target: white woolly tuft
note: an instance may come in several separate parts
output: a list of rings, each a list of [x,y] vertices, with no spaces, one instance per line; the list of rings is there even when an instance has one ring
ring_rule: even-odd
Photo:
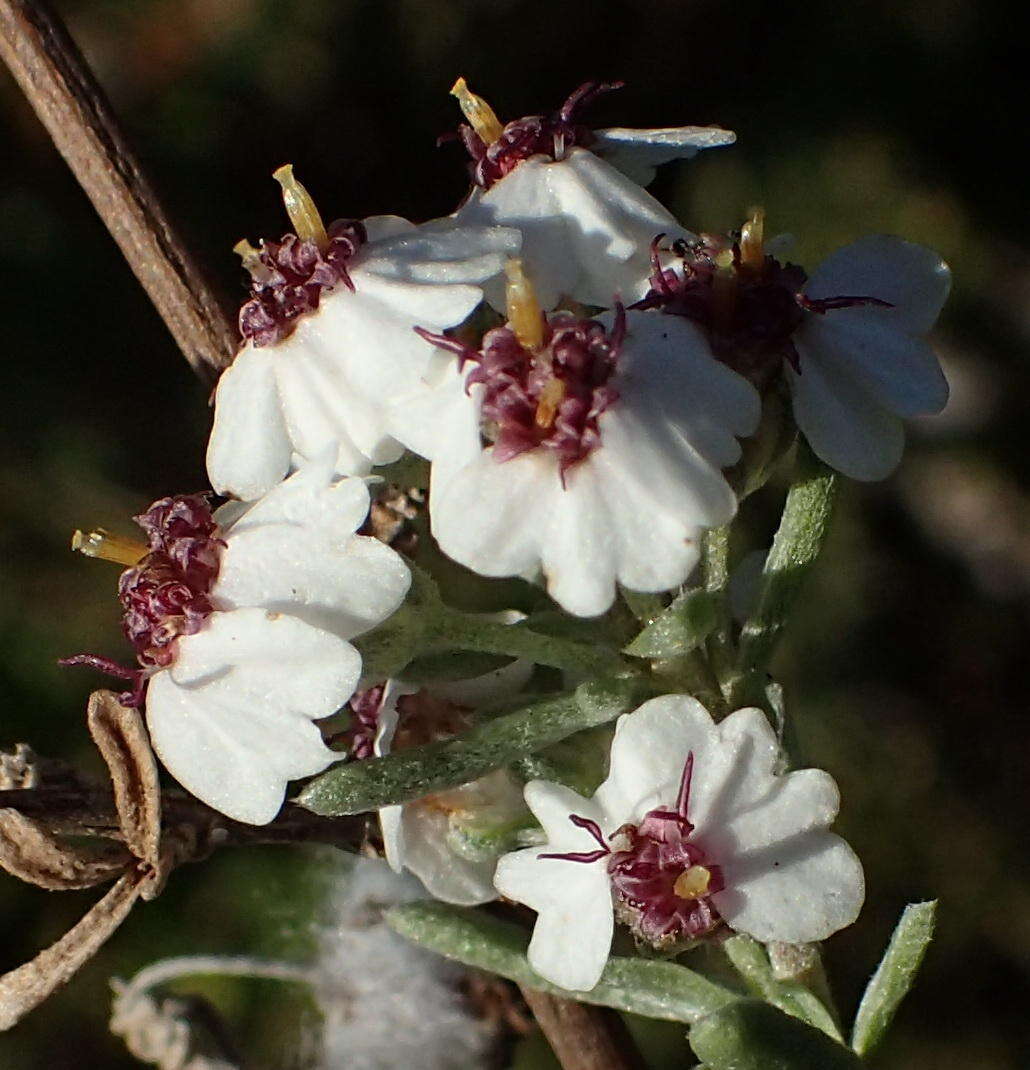
[[[403,1065],[425,1070],[472,1070],[485,1065],[491,1042],[490,1030],[466,1006],[456,986],[461,971],[444,960],[419,949],[392,932],[382,920],[383,911],[396,904],[426,897],[417,880],[395,874],[382,862],[359,858],[345,872],[328,905],[334,922],[321,936],[322,956],[314,968],[319,976],[315,989],[325,1017],[324,1070],[390,1070]]]

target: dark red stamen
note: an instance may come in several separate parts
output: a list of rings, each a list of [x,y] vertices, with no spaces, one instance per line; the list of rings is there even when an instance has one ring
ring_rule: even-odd
[[[328,229],[329,246],[322,252],[315,242],[288,233],[278,242],[263,239],[259,255],[260,265],[252,270],[251,297],[241,308],[239,318],[240,333],[257,346],[272,345],[288,337],[300,317],[317,309],[322,296],[341,284],[353,291],[354,287],[348,268],[349,263],[368,239],[363,222],[351,220],[336,220]]]
[[[569,819],[575,826],[588,832],[599,845],[599,850],[587,852],[549,853],[537,855],[540,858],[557,859],[585,863],[591,863],[609,855],[612,853],[603,836],[601,829],[595,821],[578,815],[572,814]]]
[[[676,806],[677,812],[685,821],[688,817],[688,809],[694,762],[694,755],[692,751],[688,755],[683,771]]]
[[[448,337],[417,328],[417,333],[432,344],[458,356],[460,369],[468,362],[475,365],[466,378],[466,391],[480,383],[484,388],[481,412],[484,439],[493,445],[493,458],[501,463],[538,447],[551,451],[559,460],[559,475],[564,486],[567,471],[601,444],[598,419],[619,397],[611,382],[626,333],[625,307],[616,302],[614,324],[609,332],[598,321],[579,318],[568,312],[557,312],[545,318],[544,344],[536,351],[524,347],[510,326],[492,329],[484,335],[479,351]]]
[[[602,94],[623,87],[623,82],[604,83],[591,81],[583,84],[571,93],[559,110],[548,116],[538,115],[527,116],[507,123],[496,141],[487,146],[473,129],[465,123],[460,126],[458,134],[471,158],[470,171],[476,185],[487,189],[529,157],[536,155],[548,156],[554,160],[561,160],[572,147],[579,146],[588,147],[594,140],[593,130],[579,122],[579,113]]]

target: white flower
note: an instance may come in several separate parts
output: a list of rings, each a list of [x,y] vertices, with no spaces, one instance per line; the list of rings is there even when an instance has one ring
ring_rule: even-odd
[[[386,859],[397,874],[407,869],[418,877],[431,895],[443,901],[463,905],[477,905],[497,898],[493,883],[496,855],[465,857],[451,845],[454,823],[468,817],[496,826],[525,813],[521,789],[506,770],[496,770],[470,784],[400,805],[382,807],[379,814]],[[403,695],[413,696],[423,689],[432,706],[441,701],[466,710],[511,696],[523,687],[534,667],[527,661],[517,660],[508,665],[473,679],[434,684],[422,689],[393,680],[387,683],[379,710],[374,746],[376,756],[390,753],[400,718],[396,702]]]
[[[621,316],[604,315],[599,321],[580,321],[565,315],[550,318],[551,337],[535,348],[521,345],[510,327],[487,334],[482,353],[469,352],[468,395],[454,369],[434,391],[409,401],[412,432],[407,444],[432,459],[432,530],[445,554],[486,576],[528,575],[542,569],[550,594],[569,612],[586,617],[606,612],[613,600],[616,582],[636,591],[662,592],[683,582],[697,561],[700,531],[727,523],[736,511],[736,497],[720,471],[740,459],[737,437],[752,433],[760,416],[760,399],[750,383],[713,358],[701,330],[676,316],[631,311],[625,315],[625,337],[620,342]],[[583,360],[558,368],[557,350],[579,353]],[[545,365],[560,373],[546,384],[538,371]],[[494,441],[483,447],[484,429]]]
[[[418,227],[396,216],[383,216],[363,221],[365,240],[347,239],[357,250],[339,259],[339,280],[320,297],[315,308],[283,322],[274,318],[281,306],[270,299],[271,317],[260,321],[264,330],[248,340],[220,379],[215,396],[215,417],[206,460],[212,485],[219,492],[251,501],[269,490],[300,463],[336,445],[336,471],[341,474],[366,474],[372,466],[397,461],[404,449],[386,430],[384,408],[387,398],[400,387],[417,383],[434,355],[431,347],[413,332],[416,324],[440,330],[462,322],[482,300],[478,284],[499,272],[504,255],[518,249],[518,234],[500,229],[457,226],[447,219]],[[255,262],[254,272],[269,274],[267,266]],[[326,270],[324,261],[312,261],[317,271]]]
[[[855,921],[865,895],[862,867],[849,845],[828,830],[837,813],[840,798],[831,776],[813,768],[776,776],[780,747],[766,719],[759,709],[740,709],[717,725],[703,707],[689,696],[664,696],[620,718],[612,748],[609,777],[589,801],[564,786],[541,781],[526,784],[526,800],[543,827],[548,843],[503,856],[494,881],[502,895],[532,907],[539,915],[529,950],[529,962],[542,977],[569,990],[588,990],[597,983],[608,957],[616,913],[642,938],[660,946],[676,946],[723,923],[764,942],[808,943],[821,940]]]
[[[578,112],[600,93],[619,86],[585,83],[552,116],[530,116],[502,125],[484,100],[469,92],[461,78],[452,90],[471,125],[462,129],[465,142],[475,161],[476,187],[455,216],[463,224],[512,226],[522,232],[522,256],[544,308],[553,309],[563,298],[608,308],[616,297],[628,303],[644,296],[651,243],[660,233],[676,239],[688,235],[667,210],[641,187],[653,179],[655,167],[671,159],[692,157],[702,148],[733,144],[734,133],[716,128],[691,127],[638,130],[619,128],[591,132],[579,123]],[[486,289],[489,302],[502,309],[504,296],[498,283]]]
[[[891,306],[865,304],[807,313],[793,340],[799,356],[799,370],[787,368],[795,418],[815,453],[828,464],[854,479],[881,480],[896,468],[904,448],[903,417],[940,412],[948,400],[948,386],[936,356],[924,336],[934,324],[950,289],[950,271],[938,255],[930,249],[889,236],[870,236],[836,251],[814,271],[804,290],[805,297],[818,302],[844,296],[877,298]]]
[[[271,820],[281,806],[287,781],[319,772],[339,756],[326,747],[314,721],[332,714],[351,697],[361,672],[361,656],[346,640],[373,628],[400,605],[411,581],[407,566],[390,548],[373,539],[353,535],[368,513],[369,497],[363,481],[349,478],[333,484],[333,457],[328,455],[308,464],[241,515],[232,507],[232,519],[210,537],[225,541],[217,553],[217,573],[212,584],[196,583],[194,631],[177,635],[172,646],[152,646],[151,662],[165,666],[148,678],[146,716],[155,751],[171,773],[193,795],[236,820],[260,825]],[[159,639],[169,626],[151,599],[144,639]],[[141,592],[147,590],[151,555],[135,572]]]

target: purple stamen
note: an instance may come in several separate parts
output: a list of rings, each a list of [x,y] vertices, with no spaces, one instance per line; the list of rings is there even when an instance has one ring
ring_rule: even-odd
[[[587,852],[551,853],[539,854],[538,858],[556,859],[584,863],[591,863],[612,854],[610,847],[606,843],[599,825],[595,821],[572,813],[569,818],[574,825],[588,832],[599,845],[599,849]]]
[[[678,814],[686,821],[688,817],[688,808],[694,761],[694,755],[692,751],[688,755],[683,769],[676,807]]]
[[[313,241],[289,233],[278,242],[263,239],[259,254],[260,266],[252,277],[250,299],[242,305],[239,316],[239,326],[242,336],[260,347],[275,344],[289,336],[300,317],[317,309],[322,296],[342,284],[353,292],[354,286],[348,270],[349,263],[367,241],[367,235],[363,222],[352,220],[337,220],[328,227],[328,246],[323,250]]]
[[[469,362],[475,365],[466,378],[466,391],[480,383],[484,388],[481,412],[484,436],[493,446],[493,459],[501,463],[538,447],[551,451],[558,459],[559,475],[564,487],[567,471],[601,444],[599,417],[618,400],[618,392],[611,383],[627,327],[625,308],[616,301],[614,324],[608,333],[600,322],[579,318],[565,311],[545,317],[544,343],[537,351],[524,347],[510,326],[492,329],[485,334],[479,351],[446,336],[415,328],[420,337],[458,357],[460,370]]]
[[[804,294],[796,294],[796,300],[800,307],[806,311],[818,314],[824,314],[830,311],[850,307],[871,306],[889,308],[895,307],[892,303],[878,298],[866,296],[838,296],[820,299],[810,298]]]

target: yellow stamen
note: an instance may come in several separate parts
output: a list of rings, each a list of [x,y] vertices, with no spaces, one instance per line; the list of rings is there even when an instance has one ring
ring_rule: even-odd
[[[464,77],[459,77],[449,92],[457,98],[463,114],[484,144],[489,146],[501,136],[503,125],[487,102],[469,90]]]
[[[295,232],[301,239],[313,241],[323,253],[328,248],[329,239],[321,217],[311,196],[305,188],[293,175],[293,164],[286,164],[275,171],[272,176],[282,187],[284,205]]]
[[[507,277],[506,296],[507,319],[519,342],[526,348],[534,351],[542,348],[544,337],[544,327],[543,314],[533,286],[523,271],[521,258],[509,258],[504,268]]]
[[[239,256],[245,269],[255,281],[260,281],[270,275],[270,270],[260,261],[260,250],[245,239],[241,239],[233,248],[233,252]]]
[[[673,887],[674,894],[683,899],[697,899],[707,894],[711,879],[711,873],[705,866],[695,865],[683,871],[676,880]]]
[[[566,384],[562,379],[552,378],[545,385],[539,397],[534,420],[536,426],[542,429],[550,429],[553,425],[560,405],[566,393]]]
[[[135,566],[149,551],[148,546],[140,541],[108,532],[103,529],[97,529],[85,535],[80,529],[72,533],[71,550],[80,552],[89,557],[106,560],[128,566]]]
[[[752,271],[759,272],[763,269],[765,260],[764,247],[764,211],[761,207],[752,208],[750,218],[741,228],[740,250],[742,266]]]

